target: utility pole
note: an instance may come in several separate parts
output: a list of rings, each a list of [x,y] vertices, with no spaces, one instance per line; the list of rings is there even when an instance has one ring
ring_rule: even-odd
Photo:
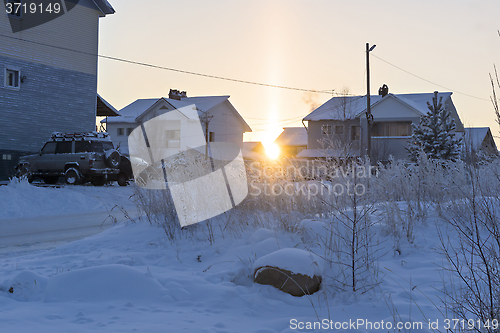
[[[200,117],[200,121],[205,124],[205,139],[206,143],[205,148],[206,159],[208,162],[208,156],[209,156],[208,152],[209,138],[209,122],[212,120],[213,116],[208,116],[207,112],[203,117]]]
[[[377,46],[375,45],[374,45],[370,47],[369,43],[366,43],[366,60],[367,82],[367,107],[366,111],[367,127],[367,148],[366,152],[369,159],[371,158],[371,127],[373,123],[373,116],[371,113],[370,90],[370,76],[369,57],[369,53]]]

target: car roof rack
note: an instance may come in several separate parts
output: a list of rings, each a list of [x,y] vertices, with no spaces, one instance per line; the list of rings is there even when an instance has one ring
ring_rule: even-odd
[[[109,134],[106,132],[97,132],[95,131],[93,132],[68,133],[54,132],[53,132],[51,136],[52,141],[53,140],[75,140],[79,139],[82,140],[95,138],[100,139],[109,139]]]

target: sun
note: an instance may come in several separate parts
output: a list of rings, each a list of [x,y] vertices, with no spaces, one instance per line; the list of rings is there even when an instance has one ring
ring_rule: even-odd
[[[274,159],[278,158],[280,151],[279,147],[275,144],[273,143],[271,143],[265,146],[266,152],[266,154],[269,158]]]

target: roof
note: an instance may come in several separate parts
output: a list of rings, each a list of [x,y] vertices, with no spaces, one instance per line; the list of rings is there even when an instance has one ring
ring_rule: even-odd
[[[256,149],[260,149],[263,150],[265,149],[262,143],[258,141],[247,141],[242,143],[242,148],[245,150],[252,151],[256,151]]]
[[[180,109],[194,104],[199,111],[200,116],[205,112],[209,112],[212,108],[225,102],[229,103],[230,108],[238,119],[242,122],[243,126],[244,132],[251,132],[252,130],[246,122],[228,100],[230,96],[226,95],[227,96],[211,96],[189,97],[179,100],[162,97],[161,98],[143,99],[139,99],[128,105],[118,112],[120,116],[106,119],[100,122],[115,123],[137,123],[137,118],[148,112],[150,108],[158,102],[163,101],[169,104],[176,109]]]
[[[113,14],[115,13],[115,10],[107,0],[93,0],[93,1],[95,4],[101,11],[104,15]]]
[[[350,156],[355,157],[360,156],[360,152],[357,150],[346,151],[335,149],[327,148],[329,149],[305,149],[300,152],[295,156],[298,158],[324,158],[328,157],[335,158],[344,158]]]
[[[335,120],[340,120],[353,119],[358,117],[366,111],[367,104],[366,95],[362,96],[340,96],[334,97],[313,111],[302,120],[306,121]],[[396,94],[390,93],[383,97],[380,95],[371,95],[370,98],[372,108],[383,100],[390,98],[395,98],[423,115],[428,112],[427,102],[431,102],[435,93]],[[440,92],[437,97],[443,97],[443,102],[450,98],[452,94],[451,92]]]
[[[482,145],[483,142],[487,136],[490,131],[490,135],[491,135],[490,128],[488,127],[472,127],[470,128],[465,128],[464,137],[464,143],[466,144],[470,144],[470,146],[474,149],[480,149]]]
[[[276,144],[280,146],[307,146],[308,137],[307,134],[307,130],[303,127],[283,127],[284,130],[278,137],[274,142]]]
[[[97,101],[96,116],[100,117],[115,116],[119,116],[118,111],[110,104],[103,98],[98,94],[97,95]]]

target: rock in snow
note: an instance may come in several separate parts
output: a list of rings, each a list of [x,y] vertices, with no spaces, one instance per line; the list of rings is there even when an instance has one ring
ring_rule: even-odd
[[[323,269],[318,258],[308,251],[292,248],[287,248],[276,251],[264,256],[256,261],[253,266],[254,276],[254,282],[261,284],[270,285],[282,291],[294,296],[300,296],[312,294],[320,289],[322,278],[321,274]]]

